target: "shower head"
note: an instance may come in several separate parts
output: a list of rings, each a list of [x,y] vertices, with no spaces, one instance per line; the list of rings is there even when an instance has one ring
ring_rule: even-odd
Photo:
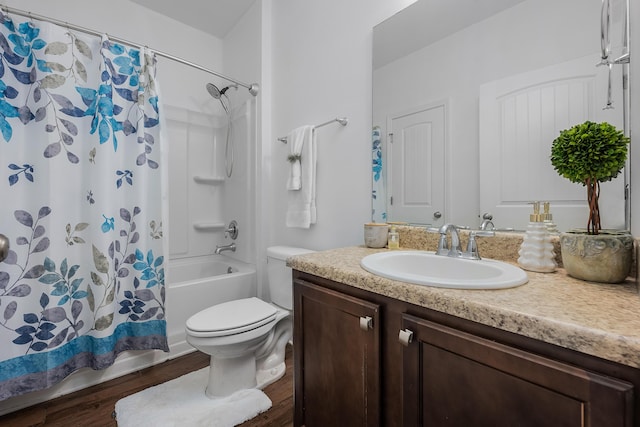
[[[220,99],[222,95],[224,95],[228,89],[233,87],[237,89],[237,84],[235,84],[229,85],[221,89],[220,89],[215,85],[212,83],[207,83],[206,88],[208,92],[212,97],[216,99]]]
[[[216,99],[220,99],[222,93],[218,87],[212,83],[207,83],[206,88],[208,92],[212,97]]]

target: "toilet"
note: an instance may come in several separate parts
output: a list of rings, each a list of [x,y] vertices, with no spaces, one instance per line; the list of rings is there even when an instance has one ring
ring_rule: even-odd
[[[189,318],[186,323],[186,341],[198,350],[210,355],[209,377],[206,394],[210,398],[224,397],[242,389],[257,388],[261,389],[281,378],[285,372],[285,347],[292,337],[292,270],[286,266],[286,259],[291,256],[313,252],[306,249],[283,246],[267,247],[267,277],[272,303],[268,303],[256,297],[240,299],[218,304],[200,311]]]

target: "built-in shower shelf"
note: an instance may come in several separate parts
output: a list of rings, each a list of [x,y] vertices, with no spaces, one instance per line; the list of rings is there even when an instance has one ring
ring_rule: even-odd
[[[206,232],[211,231],[216,231],[225,230],[225,224],[222,222],[194,222],[193,225],[194,229],[198,231],[202,231]]]
[[[194,175],[193,178],[195,182],[201,184],[214,185],[224,183],[225,180],[224,177],[216,176],[206,176]]]

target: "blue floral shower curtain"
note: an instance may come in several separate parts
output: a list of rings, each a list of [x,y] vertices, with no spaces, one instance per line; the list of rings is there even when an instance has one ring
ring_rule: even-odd
[[[103,369],[111,365],[119,352],[135,349],[160,349],[168,352],[164,304],[164,262],[162,243],[158,97],[155,76],[155,57],[144,50],[130,48],[108,40],[74,33],[65,28],[32,20],[20,22],[0,13],[0,194],[0,232],[11,239],[9,257],[0,264],[0,400],[51,386],[79,368]]]
[[[386,161],[383,157],[383,152],[381,140],[381,128],[378,126],[374,126],[372,132],[372,221],[374,222],[383,223],[387,221],[385,181],[383,174],[383,162]]]

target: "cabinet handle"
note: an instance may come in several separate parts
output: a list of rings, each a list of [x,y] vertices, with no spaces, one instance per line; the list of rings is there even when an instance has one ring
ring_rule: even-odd
[[[361,329],[366,331],[370,329],[373,329],[373,319],[369,316],[362,316],[364,317],[360,317],[360,327]]]
[[[399,335],[398,337],[399,341],[402,345],[407,346],[412,342],[413,335],[413,331],[412,331],[408,329],[404,329],[399,331]]]

